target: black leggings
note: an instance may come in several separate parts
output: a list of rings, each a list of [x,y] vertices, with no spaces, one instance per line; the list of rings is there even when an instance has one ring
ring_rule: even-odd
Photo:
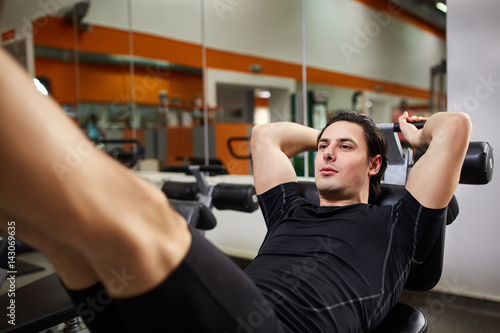
[[[193,239],[191,247],[186,257],[179,267],[161,284],[150,292],[136,297],[125,299],[112,299],[101,284],[79,291],[67,290],[79,314],[87,324],[92,333],[108,332],[221,332],[253,333],[268,332],[277,333],[286,331],[274,313],[271,303],[264,298],[251,280],[225,255],[218,250],[196,231],[192,230]]]

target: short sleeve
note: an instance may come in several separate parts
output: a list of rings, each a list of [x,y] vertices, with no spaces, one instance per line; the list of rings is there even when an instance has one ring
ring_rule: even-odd
[[[290,182],[278,185],[258,196],[259,204],[261,209],[268,229],[272,229],[276,223],[280,222],[287,214],[294,204],[300,200],[305,200],[300,198],[297,189],[297,182]]]
[[[413,235],[413,259],[417,262],[423,261],[428,255],[435,243],[439,235],[445,219],[446,208],[440,209],[433,209],[427,208],[422,205],[414,198],[410,192],[406,191],[400,202],[396,206],[396,212],[401,224],[400,228],[406,229],[407,234]]]

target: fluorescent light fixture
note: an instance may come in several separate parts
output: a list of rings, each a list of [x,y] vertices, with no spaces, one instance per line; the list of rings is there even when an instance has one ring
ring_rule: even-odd
[[[35,85],[35,86],[39,92],[40,92],[44,95],[48,95],[49,94],[48,91],[44,85],[36,78],[34,78],[33,81]]]
[[[447,5],[441,2],[437,2],[435,6],[436,6],[436,8],[445,13],[447,13]]]
[[[271,94],[271,92],[267,90],[262,90],[258,89],[257,91],[256,89],[255,95],[260,98],[270,98]]]

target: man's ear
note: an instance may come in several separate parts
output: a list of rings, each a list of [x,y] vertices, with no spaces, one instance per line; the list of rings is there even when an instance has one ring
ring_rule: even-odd
[[[382,156],[379,154],[375,156],[370,158],[369,173],[370,176],[373,176],[377,174],[380,170],[382,163]]]

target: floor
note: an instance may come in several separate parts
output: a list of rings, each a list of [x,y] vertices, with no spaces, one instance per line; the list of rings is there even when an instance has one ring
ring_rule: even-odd
[[[451,295],[434,292],[420,292],[404,291],[400,301],[404,303],[412,305],[418,308],[426,315],[428,322],[428,333],[492,333],[500,332],[500,303],[463,297],[459,297]]]

